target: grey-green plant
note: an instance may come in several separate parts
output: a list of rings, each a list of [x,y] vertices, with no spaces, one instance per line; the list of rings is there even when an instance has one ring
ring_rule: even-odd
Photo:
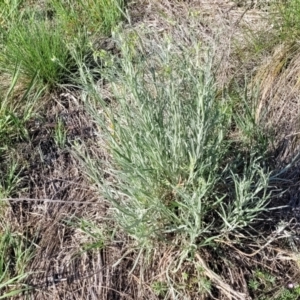
[[[186,49],[180,53],[172,50],[172,45],[167,43],[164,47],[160,47],[155,55],[147,57],[143,55],[133,63],[131,58],[130,47],[122,40],[122,50],[121,71],[112,70],[116,81],[112,83],[114,88],[116,103],[113,110],[108,108],[85,68],[81,67],[82,82],[86,84],[85,100],[87,105],[91,99],[97,99],[102,110],[95,109],[93,114],[103,132],[111,158],[111,165],[101,160],[98,168],[96,164],[88,164],[87,172],[97,179],[93,174],[100,173],[101,180],[96,183],[109,201],[114,205],[120,226],[142,245],[148,245],[155,240],[182,245],[182,258],[197,248],[209,245],[228,234],[233,233],[253,223],[260,212],[264,210],[269,198],[268,187],[269,172],[261,164],[261,157],[255,153],[251,153],[240,161],[236,162],[237,154],[230,150],[231,141],[228,136],[234,113],[228,98],[218,98],[212,67],[212,54],[201,59],[196,55],[200,52],[198,43],[193,50]],[[109,176],[103,176],[103,168]]]

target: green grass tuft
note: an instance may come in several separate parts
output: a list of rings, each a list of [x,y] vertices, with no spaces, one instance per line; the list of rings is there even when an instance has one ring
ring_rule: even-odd
[[[86,29],[90,35],[101,34],[110,35],[115,26],[123,19],[124,15],[123,11],[125,6],[124,0],[95,0],[81,1],[67,0],[61,1],[55,0],[51,0],[50,5],[54,10],[61,25],[68,35],[72,36],[79,30]]]
[[[52,87],[60,82],[66,74],[68,74],[71,61],[69,51],[64,39],[64,34],[62,30],[56,27],[53,27],[50,22],[45,21],[39,23],[31,22],[23,22],[15,26],[8,34],[5,49],[0,56],[0,70],[5,73],[12,74],[17,65],[21,75],[28,81],[35,77],[41,87],[45,86]]]
[[[6,228],[1,228],[0,235],[0,288],[1,292],[0,299],[6,299],[10,297],[15,296],[29,289],[29,287],[22,283],[28,275],[26,271],[26,267],[29,262],[33,256],[33,250],[32,243],[30,246],[26,240],[26,239]]]

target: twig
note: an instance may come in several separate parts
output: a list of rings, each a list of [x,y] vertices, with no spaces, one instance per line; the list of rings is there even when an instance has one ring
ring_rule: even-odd
[[[58,203],[65,203],[72,204],[76,203],[83,204],[95,204],[95,202],[85,201],[70,201],[66,200],[52,199],[41,199],[23,198],[6,198],[4,199],[0,199],[0,201],[8,201],[21,202],[26,201],[37,202],[41,202]]]
[[[217,287],[218,288],[222,290],[227,295],[229,299],[233,298],[237,300],[244,300],[246,296],[244,293],[236,292],[215,273],[209,268],[197,252],[195,255],[195,256],[203,269],[204,269],[205,273],[210,279],[211,280],[216,283]]]

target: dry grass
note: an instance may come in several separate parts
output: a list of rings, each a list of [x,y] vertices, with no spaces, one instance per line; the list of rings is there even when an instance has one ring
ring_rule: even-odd
[[[277,143],[284,143],[287,147],[286,151],[281,154],[280,161],[286,162],[297,153],[298,149],[299,124],[298,120],[299,112],[299,62],[299,52],[296,45],[281,44],[277,47],[272,54],[260,67],[255,77],[257,85],[261,86],[260,93],[260,103],[257,112],[257,118],[265,118],[268,122],[268,126],[272,127],[277,133]]]

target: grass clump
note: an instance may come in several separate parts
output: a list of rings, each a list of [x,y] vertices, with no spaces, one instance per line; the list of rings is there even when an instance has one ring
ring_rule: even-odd
[[[88,36],[94,41],[98,38],[110,34],[112,29],[119,23],[122,17],[124,5],[123,0],[82,1],[58,1],[54,0],[47,3],[44,8],[47,13],[41,14],[40,8],[32,7],[25,9],[22,8],[23,2],[21,1],[3,5],[8,14],[7,16],[3,17],[3,23],[7,27],[1,37],[0,73],[12,75],[15,68],[19,67],[24,80],[26,83],[36,76],[40,86],[52,89],[56,86],[72,81],[77,68],[70,52],[75,51],[83,60],[87,54],[89,45]]]
[[[238,113],[233,110],[230,98],[219,96],[214,79],[211,56],[200,58],[198,44],[192,49],[185,49],[179,54],[168,44],[159,49],[160,53],[153,56],[144,56],[133,64],[129,48],[123,40],[123,59],[114,86],[116,102],[114,112],[109,109],[93,85],[86,87],[90,96],[97,99],[102,106],[102,113],[94,112],[94,116],[103,130],[111,158],[111,164],[103,163],[98,169],[96,164],[85,158],[88,172],[109,201],[113,204],[117,212],[116,217],[122,229],[135,238],[141,248],[152,248],[157,242],[178,247],[177,267],[188,258],[192,260],[195,254],[205,247],[218,248],[229,235],[233,236],[248,226],[253,225],[258,216],[265,208],[269,201],[268,189],[270,173],[262,164],[262,158],[257,152],[257,147],[243,149],[243,133],[249,131],[247,118],[251,118],[252,129],[256,126],[251,113]],[[236,140],[229,138],[232,125],[240,126],[240,137]],[[101,175],[97,176],[103,168],[107,171]],[[87,76],[83,76],[83,81],[88,82]]]
[[[0,136],[1,142],[0,147],[0,151],[5,149],[5,147],[12,145],[15,140],[19,139],[19,140],[28,138],[27,130],[25,125],[28,120],[32,117],[37,101],[42,93],[43,89],[37,89],[36,77],[35,79],[34,77],[25,90],[21,89],[18,90],[18,86],[20,79],[20,69],[14,69],[14,74],[8,88],[3,84],[2,88],[6,91],[0,95]]]
[[[279,35],[281,41],[292,42],[296,41],[300,36],[300,27],[299,23],[300,19],[300,0],[294,0],[286,1],[278,0],[273,4],[276,13],[274,14],[276,19],[273,23],[274,28],[278,31]]]
[[[239,229],[251,223],[266,204],[268,200],[267,189],[269,174],[260,167],[259,158],[249,153],[248,160],[238,161],[234,157],[238,153],[233,153],[230,149],[231,142],[228,138],[229,129],[234,117],[229,98],[218,99],[209,58],[206,62],[194,61],[186,55],[170,55],[165,48],[159,61],[160,71],[155,71],[150,61],[143,62],[137,67],[125,59],[123,63],[123,71],[120,75],[122,88],[118,87],[123,93],[116,93],[118,109],[116,113],[106,113],[111,124],[110,130],[106,131],[109,145],[113,160],[113,169],[109,170],[116,181],[119,190],[106,194],[119,210],[120,223],[138,240],[142,241],[155,237],[164,240],[171,232],[185,235],[191,246],[208,244],[225,233]],[[114,188],[110,183],[109,188]]]
[[[60,23],[66,31],[68,35],[72,35],[84,27],[88,31],[90,35],[101,34],[110,35],[114,27],[122,20],[125,4],[124,0],[96,0],[82,1],[66,0],[62,1],[52,0],[50,5],[54,10],[58,17]]]
[[[18,155],[16,156],[15,148],[18,142],[30,140],[26,124],[33,116],[36,109],[36,104],[39,99],[43,89],[36,89],[35,77],[30,83],[26,90],[20,89],[19,84],[20,73],[18,69],[16,69],[9,87],[7,88],[4,83],[2,88],[7,91],[0,93],[0,166],[1,170],[0,183],[0,219],[5,213],[5,207],[8,207],[7,203],[1,200],[12,196],[18,188],[21,181],[19,177],[22,166],[20,166]]]
[[[236,45],[237,49],[241,48],[237,53],[245,63],[246,57],[249,61],[254,59],[255,57],[257,62],[257,60],[263,58],[274,51],[278,45],[284,44],[290,46],[297,42],[300,36],[299,15],[300,17],[300,0],[294,0],[288,1],[280,0],[271,1],[268,5],[268,14],[262,15],[259,20],[261,24],[259,28],[253,28],[252,24],[243,24],[243,41],[239,40]]]
[[[13,24],[15,20],[19,18],[20,10],[21,7],[24,2],[24,0],[8,0],[6,1],[1,1],[0,6],[0,24],[3,28],[7,30]]]
[[[25,80],[30,81],[35,77],[41,87],[47,86],[50,88],[57,84],[62,82],[66,74],[70,75],[70,67],[71,63],[70,54],[66,43],[65,42],[63,31],[57,27],[53,27],[50,22],[44,21],[37,23],[33,21],[17,24],[8,34],[4,50],[0,57],[0,68],[3,73],[12,74],[17,65],[21,74]]]
[[[23,282],[28,275],[26,271],[26,267],[29,262],[32,258],[33,252],[32,245],[28,245],[26,239],[13,232],[7,228],[1,228],[0,235],[0,288],[1,292],[0,299],[6,299],[17,295],[29,289]]]

